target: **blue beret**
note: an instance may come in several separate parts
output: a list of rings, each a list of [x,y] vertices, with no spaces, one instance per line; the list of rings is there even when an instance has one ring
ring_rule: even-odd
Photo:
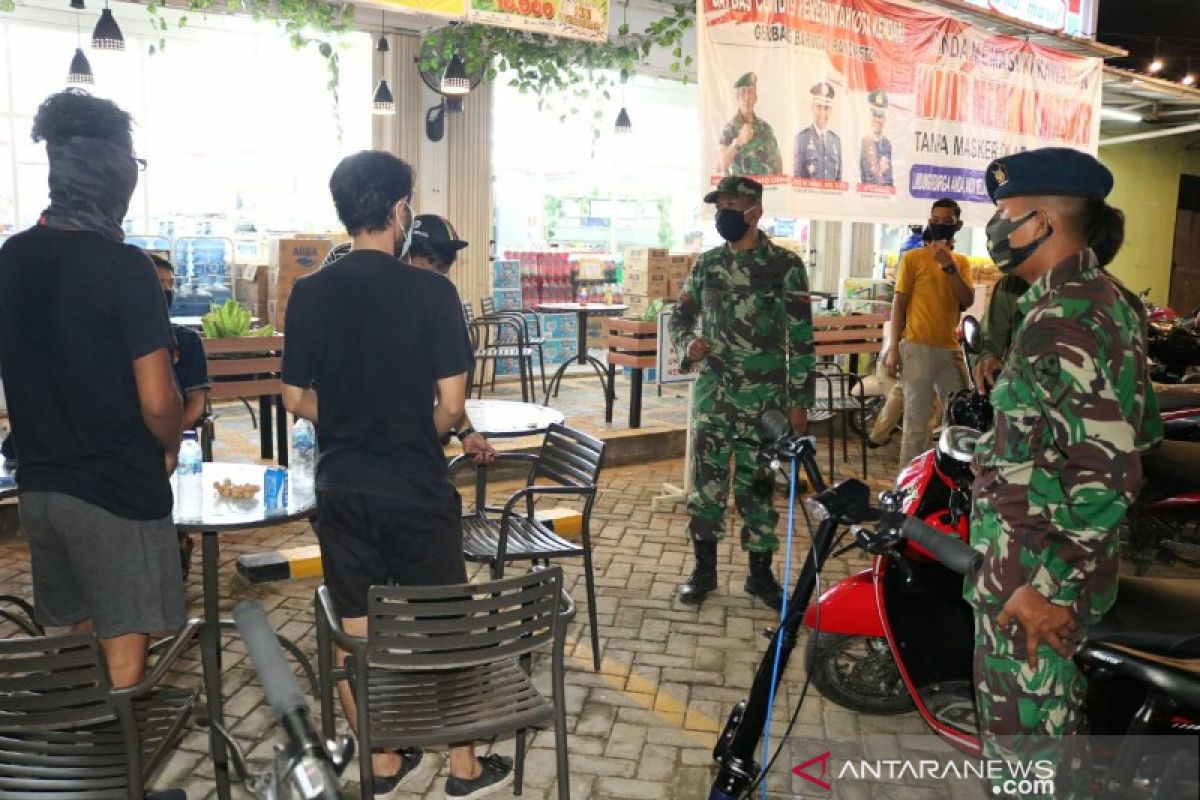
[[[1113,187],[1114,179],[1111,171],[1091,155],[1070,148],[1048,147],[1011,154],[993,161],[986,170],[985,177],[988,194],[993,201],[1018,196],[1068,196],[1105,199]]]

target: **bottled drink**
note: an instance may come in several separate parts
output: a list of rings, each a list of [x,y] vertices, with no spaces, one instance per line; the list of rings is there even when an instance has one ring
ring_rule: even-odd
[[[311,422],[305,419],[298,419],[291,429],[291,443],[289,455],[289,473],[292,497],[302,501],[313,496],[315,484],[315,470],[317,443],[315,430]]]
[[[585,305],[589,302],[589,295],[588,290],[586,286],[581,284],[579,289],[578,296],[578,303]]]
[[[195,431],[184,431],[176,468],[179,515],[182,519],[195,520],[202,518],[204,490],[202,472],[202,451]]]
[[[604,304],[608,305],[612,305],[614,301],[614,292],[612,283],[606,283],[604,291]]]

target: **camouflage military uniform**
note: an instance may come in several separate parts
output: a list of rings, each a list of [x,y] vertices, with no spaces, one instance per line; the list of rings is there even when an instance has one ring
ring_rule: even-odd
[[[718,540],[724,537],[730,458],[734,459],[734,495],[743,522],[742,547],[750,552],[769,553],[779,548],[775,532],[778,515],[772,508],[773,476],[756,458],[761,447],[760,417],[765,410],[812,406],[814,357],[810,299],[805,265],[798,256],[771,243],[762,232],[754,250],[736,252],[725,246],[704,252],[690,274],[671,319],[671,336],[686,369],[690,364],[685,353],[700,324],[700,334],[712,347],[700,365],[693,398],[693,435],[692,490],[686,506],[691,517],[689,532],[694,541]]]
[[[1039,647],[1037,671],[1028,667],[1023,634],[997,629],[996,618],[1013,591],[1028,583],[1053,603],[1071,607],[1083,635],[1113,604],[1117,589],[1118,557],[1117,526],[1142,483],[1140,453],[1161,438],[1161,421],[1147,375],[1144,315],[1134,296],[1097,265],[1092,251],[1085,249],[1044,274],[1020,299],[1016,310],[1024,317],[992,396],[997,425],[977,446],[971,544],[985,556],[981,571],[967,581],[964,596],[975,609],[976,631],[975,677],[980,728],[987,756],[1060,761],[1070,744],[1064,738],[1083,731],[1080,710],[1086,684],[1071,659],[1064,659],[1046,645]]]
[[[729,175],[774,175],[783,173],[781,152],[771,126],[759,116],[750,123],[753,133],[752,138],[744,145],[739,148],[727,171]],[[728,146],[734,143],[746,121],[739,112],[723,129],[719,142],[721,146]]]

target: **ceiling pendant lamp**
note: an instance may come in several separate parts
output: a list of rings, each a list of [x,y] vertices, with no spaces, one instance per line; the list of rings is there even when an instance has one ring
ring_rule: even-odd
[[[70,8],[77,10],[83,10],[86,8],[84,0],[71,0],[70,4]]]
[[[89,85],[94,84],[94,76],[89,62],[82,49],[77,47],[68,72],[67,83],[71,85]]]
[[[106,1],[105,8],[101,11],[101,16],[96,25],[92,37],[92,45],[93,49],[125,51],[125,41],[122,33]]]
[[[373,94],[372,113],[378,115],[390,115],[395,113],[395,103],[393,95],[385,79],[381,79]],[[385,21],[384,12],[381,11],[381,23],[380,36],[376,45],[376,52],[379,53],[380,73],[384,73],[384,54],[390,49],[384,33]]]
[[[629,134],[633,131],[630,117],[625,107],[623,105],[618,114],[615,125],[615,132],[618,134]]]
[[[448,97],[465,97],[470,91],[471,85],[466,73],[464,63],[456,52],[448,63],[440,83],[441,92]]]

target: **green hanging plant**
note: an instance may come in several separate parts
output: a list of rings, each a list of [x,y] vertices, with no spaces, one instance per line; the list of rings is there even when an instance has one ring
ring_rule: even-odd
[[[593,42],[470,23],[451,24],[424,36],[420,58],[421,69],[439,75],[455,53],[462,57],[467,74],[485,76],[491,81],[505,74],[511,87],[537,96],[539,109],[551,105],[561,111],[560,120],[578,112],[587,101],[600,98],[610,100],[615,86],[626,81],[642,61],[657,49],[669,50],[673,59],[667,68],[687,83],[685,69],[693,64],[693,56],[683,54],[682,45],[685,31],[695,26],[695,6],[674,5],[670,13],[651,23],[641,33],[632,33],[627,23],[621,25],[616,36],[602,42]],[[593,111],[593,136],[600,137],[600,111]],[[608,71],[619,72],[619,78],[609,77]]]
[[[0,0],[0,12],[11,12],[15,10],[15,0]]]

